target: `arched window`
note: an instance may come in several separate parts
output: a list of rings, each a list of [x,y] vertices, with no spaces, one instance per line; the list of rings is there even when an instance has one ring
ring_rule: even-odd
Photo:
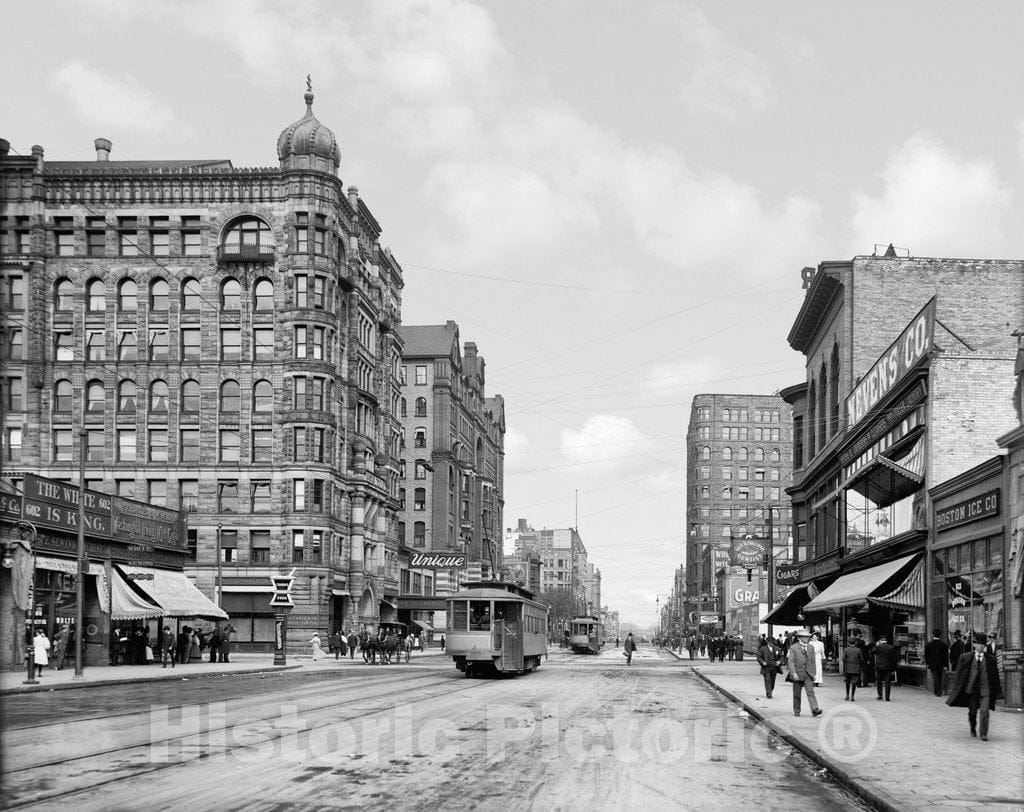
[[[261,279],[256,284],[254,288],[254,310],[260,312],[269,312],[274,310],[274,289],[271,281],[267,279]]]
[[[181,290],[181,305],[183,310],[192,311],[197,311],[201,309],[201,305],[202,291],[200,282],[194,278],[189,278],[183,282]]]
[[[711,460],[711,450],[709,446],[704,446],[701,450],[701,460]]]
[[[264,413],[269,413],[273,411],[274,401],[274,392],[273,385],[267,380],[257,381],[254,387],[253,400],[253,412]]]
[[[816,387],[812,374],[812,379],[808,387],[807,410],[807,455],[808,461],[814,458],[816,446]]]
[[[62,279],[55,284],[54,293],[54,311],[71,311],[73,308],[73,286],[70,280],[66,279]]]
[[[94,313],[105,311],[106,295],[106,290],[104,282],[98,279],[93,279],[88,282],[87,287],[87,310]]]
[[[199,383],[194,380],[187,380],[182,383],[181,390],[181,412],[195,415],[199,413],[201,402],[201,392]]]
[[[67,380],[60,380],[55,383],[54,392],[53,412],[71,412],[73,401],[73,390],[71,382]]]
[[[155,380],[150,387],[150,396],[149,411],[152,413],[167,413],[168,409],[168,404],[169,392],[167,383],[162,380]]]
[[[157,278],[151,282],[149,296],[149,307],[152,312],[166,312],[168,308],[168,303],[169,287],[167,281],[161,278]]]
[[[747,461],[749,458],[749,453],[747,447],[740,447],[738,450],[738,457],[739,461]]]
[[[818,396],[819,400],[818,409],[819,437],[819,447],[823,448],[827,440],[827,423],[828,419],[827,404],[827,397],[828,393],[827,382],[827,370],[824,360],[821,365],[819,376],[819,385]]]
[[[137,311],[138,285],[133,279],[128,278],[121,281],[118,288],[118,309],[122,312],[133,312]]]
[[[764,450],[762,447],[756,447],[754,453],[754,462],[763,462],[765,457]]]
[[[772,448],[770,454],[770,462],[779,462],[781,458],[780,451],[778,448]]]
[[[732,460],[733,454],[731,447],[726,446],[722,450],[722,456],[723,460],[728,460],[726,461]]]
[[[92,380],[87,384],[86,391],[86,409],[89,414],[93,416],[100,415],[104,412],[105,404],[105,389],[102,382],[98,380]]]
[[[427,415],[427,402],[425,397],[418,397],[415,402],[415,416],[421,417]]]
[[[117,412],[125,414],[136,414],[137,384],[131,380],[122,380],[118,386],[118,399]]]
[[[238,413],[240,410],[240,388],[238,382],[234,380],[227,380],[222,385],[220,389],[220,413]]]
[[[722,486],[722,499],[732,499],[733,490],[731,486]]]
[[[237,279],[232,278],[228,278],[221,284],[221,310],[225,310],[236,311],[241,309],[241,286]]]
[[[839,430],[839,418],[840,414],[839,393],[839,352],[837,344],[834,343],[832,351],[831,362],[830,401],[830,434],[835,435]]]
[[[223,233],[222,238],[222,244],[223,252],[227,254],[257,255],[261,253],[271,253],[274,249],[275,243],[270,226],[258,217],[247,215],[236,219],[230,223]]]

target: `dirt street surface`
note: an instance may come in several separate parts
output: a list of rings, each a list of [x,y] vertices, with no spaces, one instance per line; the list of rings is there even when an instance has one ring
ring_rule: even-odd
[[[4,799],[7,808],[170,809],[193,805],[229,809],[387,808],[392,809],[640,809],[700,808],[865,809],[859,800],[820,773],[812,763],[775,738],[666,653],[641,648],[630,667],[617,649],[590,656],[555,651],[536,673],[512,679],[467,679],[441,656],[409,666],[372,666],[310,675],[280,674],[195,682],[20,695],[5,698]]]

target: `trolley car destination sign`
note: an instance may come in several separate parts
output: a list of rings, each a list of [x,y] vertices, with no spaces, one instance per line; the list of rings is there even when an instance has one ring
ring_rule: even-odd
[[[437,569],[446,568],[460,568],[465,566],[467,559],[466,555],[456,554],[424,553],[415,553],[411,556],[409,566],[415,568],[433,568]]]

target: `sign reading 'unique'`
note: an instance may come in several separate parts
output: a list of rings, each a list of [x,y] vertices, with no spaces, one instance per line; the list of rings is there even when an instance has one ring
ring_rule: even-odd
[[[460,568],[466,565],[467,558],[465,555],[453,554],[429,553],[415,553],[411,556],[409,566],[413,568]]]

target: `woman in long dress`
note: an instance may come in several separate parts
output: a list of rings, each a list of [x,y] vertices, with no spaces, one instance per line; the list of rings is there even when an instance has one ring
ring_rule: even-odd
[[[324,652],[321,646],[321,640],[319,637],[318,633],[315,632],[311,640],[312,658],[315,661],[324,656]]]
[[[37,678],[42,676],[43,667],[49,664],[48,652],[52,646],[43,629],[38,629],[32,642],[34,655],[34,662]]]
[[[824,654],[825,647],[820,638],[820,633],[816,631],[812,633],[812,638],[809,644],[814,656],[815,666],[815,671],[817,675],[816,685],[821,686],[823,678]]]

